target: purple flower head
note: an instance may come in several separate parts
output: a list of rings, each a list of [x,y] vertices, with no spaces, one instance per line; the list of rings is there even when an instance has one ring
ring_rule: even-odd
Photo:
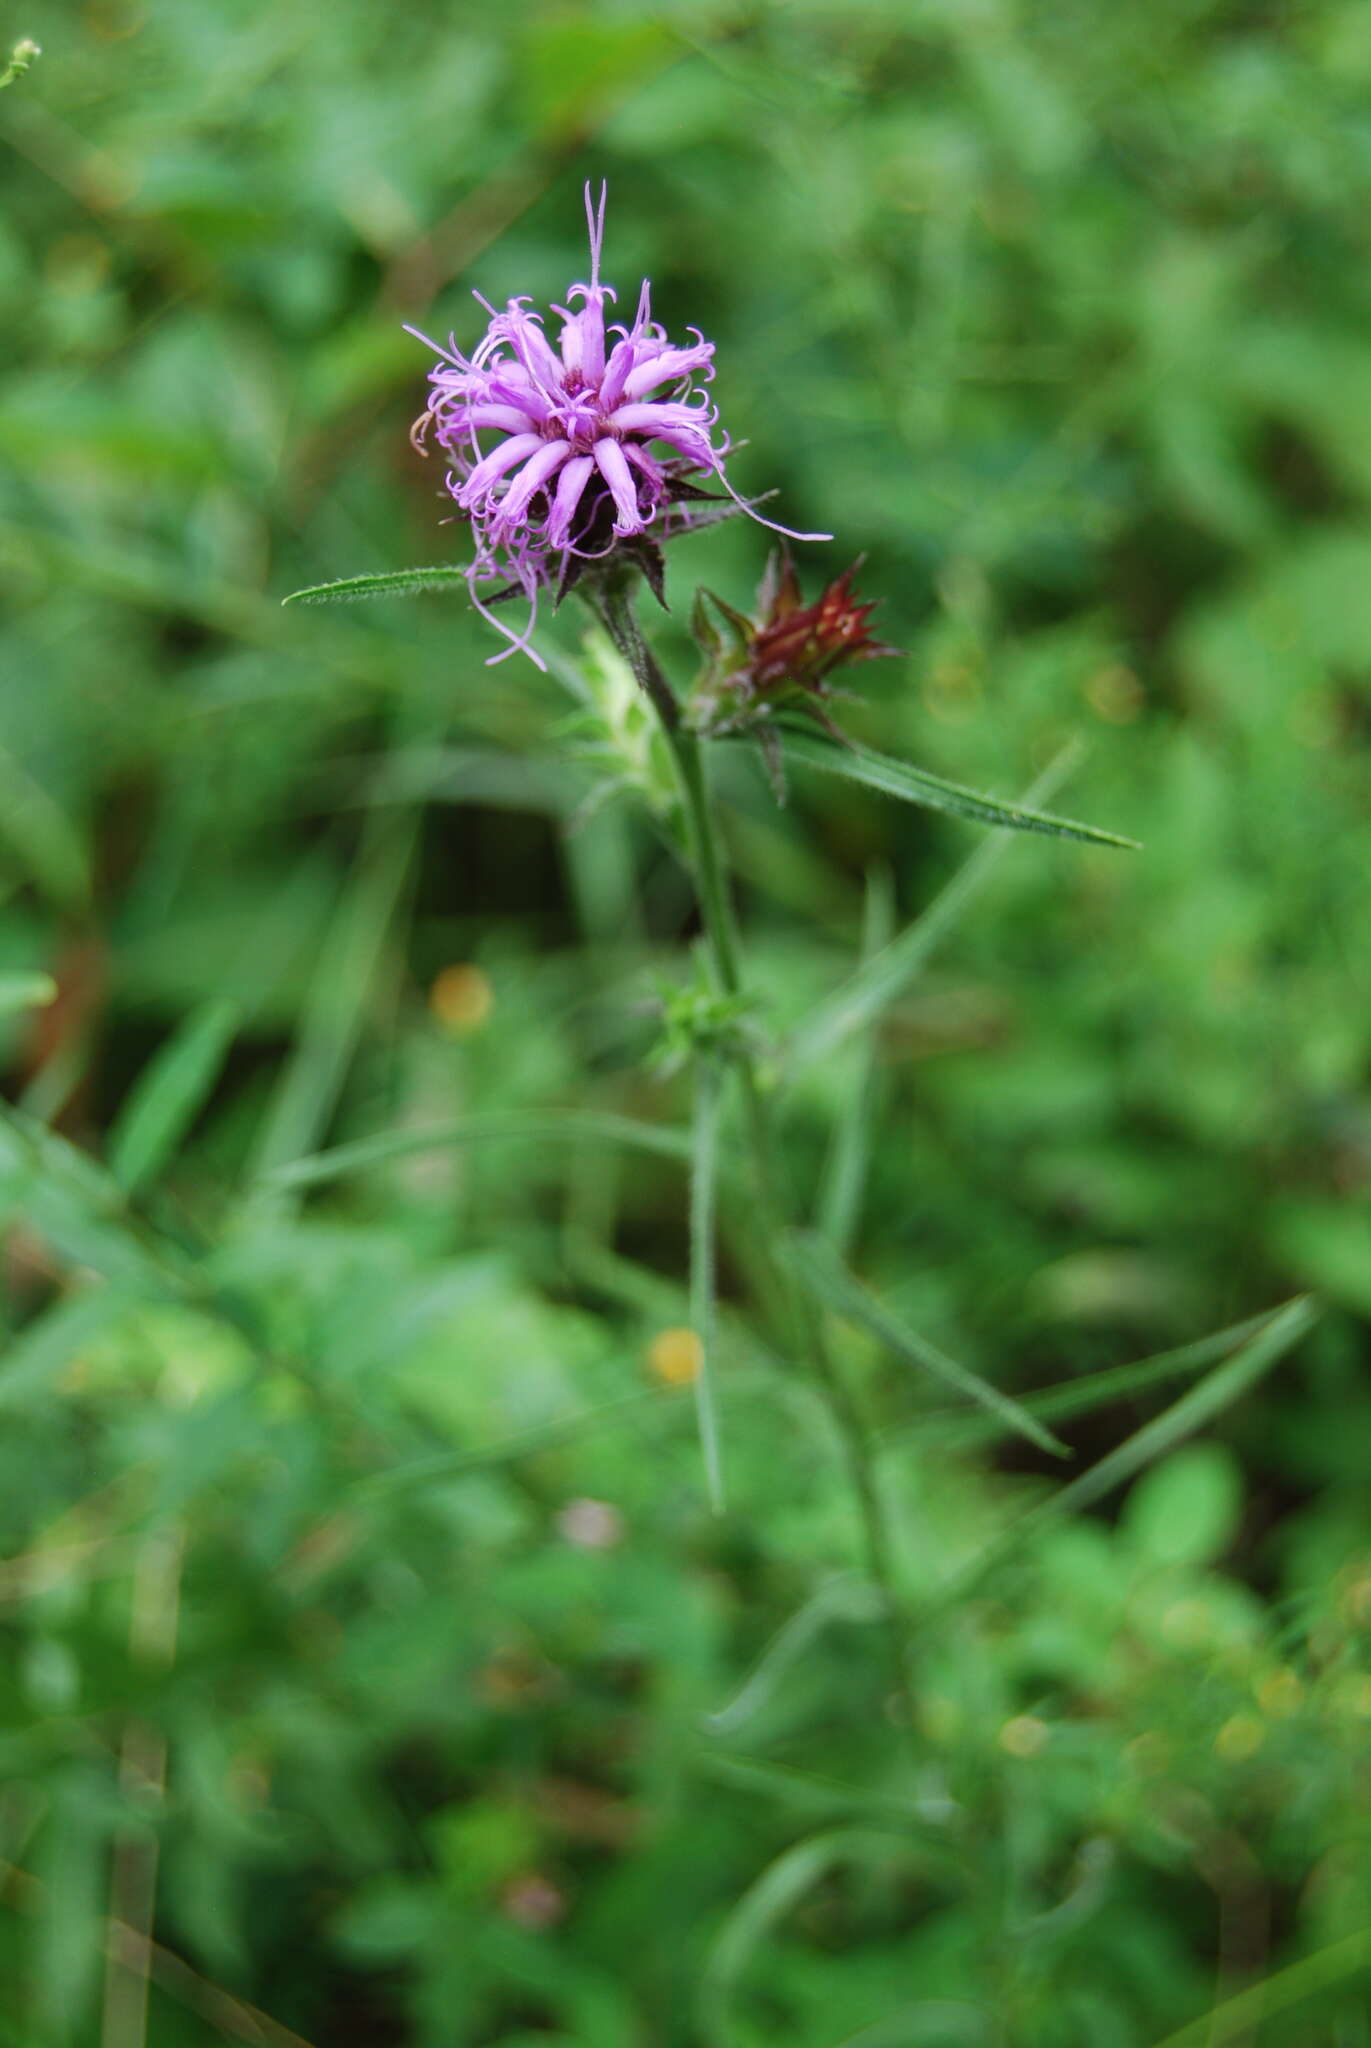
[[[440,359],[429,374],[429,402],[411,435],[422,453],[430,432],[448,459],[447,488],[473,532],[476,555],[466,575],[474,604],[511,643],[493,661],[519,649],[544,666],[530,644],[541,589],[564,590],[582,563],[603,559],[623,544],[671,531],[670,508],[701,493],[691,478],[712,480],[761,524],[773,526],[733,490],[722,467],[731,445],[704,387],[712,380],[714,345],[692,328],[693,342],[676,346],[651,316],[649,283],[643,281],[632,326],[606,324],[606,308],[617,296],[599,277],[607,188],[594,209],[586,186],[592,281],[569,287],[570,306],[550,309],[562,322],[556,350],[526,298],[515,298],[499,313],[474,293],[490,317],[485,335],[468,359],[451,339],[444,349],[410,328]],[[519,590],[530,600],[527,623],[516,633],[491,614],[487,605]],[[506,586],[483,601],[481,590],[494,582]],[[796,539],[827,540],[824,534],[795,534]]]

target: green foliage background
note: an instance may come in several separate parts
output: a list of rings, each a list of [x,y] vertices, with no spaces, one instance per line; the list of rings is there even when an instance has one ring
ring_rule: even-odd
[[[0,942],[7,1093],[22,1113],[0,1145],[7,1345],[0,1363],[0,2040],[9,2048],[138,2048],[137,1951],[157,1879],[148,2040],[639,2048],[958,2044],[1148,2048],[1254,1982],[1267,2003],[1178,2040],[1368,2048],[1371,1219],[1371,991],[1364,902],[1371,847],[1371,27],[1362,2],[937,0],[393,9],[287,0],[37,0],[4,24],[45,54],[1,99]],[[799,1076],[784,1125],[798,1207],[832,1199],[828,1129],[869,1088],[875,1139],[845,1230],[860,1274],[925,1335],[1017,1395],[1172,1348],[1312,1288],[1325,1313],[1260,1389],[1088,1514],[1047,1520],[951,1607],[937,1593],[1061,1479],[1054,1460],[969,1427],[866,1335],[841,1335],[874,1428],[921,1633],[915,1763],[892,1727],[849,1506],[822,1411],[730,1312],[741,1278],[723,1230],[725,1517],[706,1511],[688,1397],[652,1370],[653,1341],[685,1321],[685,1186],[679,1165],[560,1131],[377,1156],[312,1189],[278,1170],[326,1145],[498,1111],[608,1111],[679,1127],[682,1082],[644,1074],[654,970],[687,974],[688,887],[631,793],[578,818],[598,772],[574,703],[449,600],[283,613],[284,593],[331,577],[461,557],[435,474],[407,445],[428,359],[401,324],[474,336],[470,289],[548,301],[584,272],[581,181],[609,178],[608,276],[715,338],[736,482],[839,538],[804,558],[815,580],[868,552],[863,584],[908,660],[863,670],[852,730],[956,780],[1013,795],[1076,733],[1092,743],[1064,806],[1143,840],[1141,855],[1015,840],[878,1032]],[[797,770],[785,811],[733,749],[715,767],[767,1031],[779,1039],[852,969],[866,916],[914,917],[978,844],[972,829]],[[679,548],[662,648],[682,675],[693,580],[746,603],[766,538],[742,521]],[[1126,1380],[1060,1425],[1085,1467],[1175,1395]]]

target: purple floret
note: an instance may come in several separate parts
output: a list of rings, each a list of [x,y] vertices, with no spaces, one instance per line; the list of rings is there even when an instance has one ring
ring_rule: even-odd
[[[599,282],[606,187],[595,210],[586,186],[592,281],[569,288],[571,307],[551,309],[563,322],[555,351],[526,298],[512,299],[502,313],[478,299],[490,316],[486,334],[468,359],[451,339],[444,349],[410,328],[440,358],[430,374],[429,402],[411,436],[422,452],[430,432],[449,460],[446,486],[473,530],[476,553],[467,575],[474,604],[511,643],[493,661],[519,650],[544,667],[530,643],[540,589],[565,586],[570,563],[597,560],[659,522],[691,471],[716,482],[761,524],[773,526],[734,493],[722,466],[731,444],[704,387],[713,378],[714,345],[692,329],[692,345],[675,346],[651,316],[649,284],[643,281],[633,326],[605,325],[605,308],[617,295]],[[480,592],[494,583],[520,588],[530,601],[527,623],[517,633],[491,614]]]

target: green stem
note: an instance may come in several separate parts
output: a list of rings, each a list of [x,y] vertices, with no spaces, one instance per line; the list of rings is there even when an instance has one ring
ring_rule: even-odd
[[[871,1441],[850,1388],[827,1347],[821,1319],[775,1249],[785,1228],[784,1204],[778,1196],[770,1118],[752,1053],[744,1043],[732,1053],[742,1092],[756,1179],[768,1292],[777,1297],[795,1356],[809,1359],[837,1429],[861,1523],[868,1574],[882,1595],[888,1622],[894,1688],[906,1733],[912,1732],[915,1694],[911,1629],[898,1590],[891,1537],[879,1491]],[[588,600],[655,709],[677,778],[701,923],[714,979],[722,994],[742,993],[738,936],[719,840],[709,802],[700,740],[682,721],[678,699],[642,635],[633,607],[632,580],[607,579]]]

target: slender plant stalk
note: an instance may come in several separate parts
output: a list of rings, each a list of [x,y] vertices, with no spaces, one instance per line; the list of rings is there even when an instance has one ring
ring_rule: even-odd
[[[887,1617],[895,1694],[906,1733],[913,1728],[915,1694],[911,1628],[899,1593],[887,1516],[881,1500],[871,1442],[852,1391],[828,1350],[820,1317],[775,1251],[788,1220],[777,1190],[770,1117],[751,1052],[743,1042],[731,1054],[741,1087],[757,1186],[768,1289],[778,1296],[794,1355],[810,1363],[837,1428],[861,1523],[868,1575],[880,1592]],[[632,580],[615,578],[587,599],[653,706],[675,769],[703,934],[713,977],[721,994],[743,994],[738,934],[719,839],[710,809],[700,740],[683,722],[675,693],[643,636],[633,607]]]

